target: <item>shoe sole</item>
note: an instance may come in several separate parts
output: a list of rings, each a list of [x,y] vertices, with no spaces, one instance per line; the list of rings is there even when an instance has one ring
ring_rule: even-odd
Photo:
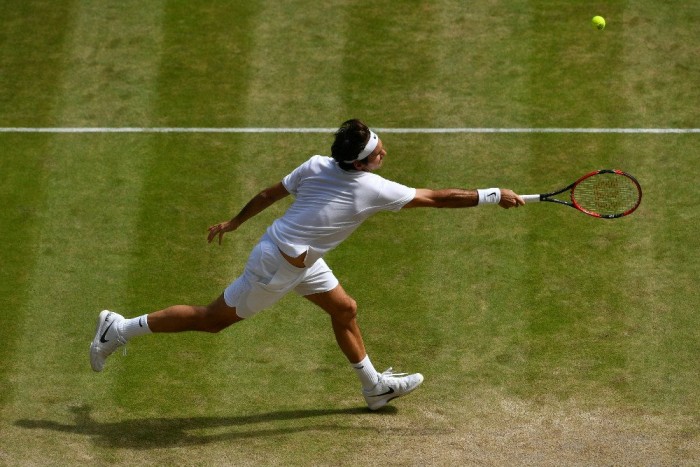
[[[90,360],[93,371],[97,372],[101,372],[103,369],[104,361],[102,362],[102,366],[98,366],[98,362],[96,360],[98,357],[97,353],[97,349],[99,345],[99,337],[102,330],[102,326],[110,312],[109,310],[103,310],[99,315],[97,320],[95,332],[95,336],[91,344],[90,349]]]

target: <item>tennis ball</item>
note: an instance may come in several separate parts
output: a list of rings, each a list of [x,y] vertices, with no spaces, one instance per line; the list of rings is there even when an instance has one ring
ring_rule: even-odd
[[[594,16],[592,19],[592,25],[599,30],[601,30],[605,28],[606,24],[605,19],[601,16]]]

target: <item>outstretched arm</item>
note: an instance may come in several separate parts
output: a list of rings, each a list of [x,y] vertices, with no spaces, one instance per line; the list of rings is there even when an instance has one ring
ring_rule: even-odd
[[[422,207],[445,208],[463,208],[477,206],[479,203],[479,196],[477,190],[453,189],[443,189],[439,190],[425,189],[417,189],[416,194],[413,200],[404,206],[404,208]],[[516,207],[525,204],[522,198],[511,190],[507,189],[500,189],[501,198],[498,204],[504,208]]]
[[[235,217],[228,221],[217,224],[209,227],[208,242],[211,243],[218,234],[218,240],[220,245],[224,233],[234,231],[243,223],[261,212],[276,202],[289,195],[289,193],[281,182],[278,183],[263,190],[251,199]]]

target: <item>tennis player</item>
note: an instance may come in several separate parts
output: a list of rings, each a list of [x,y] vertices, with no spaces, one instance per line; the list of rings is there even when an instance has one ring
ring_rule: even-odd
[[[371,410],[377,410],[393,399],[410,393],[423,382],[422,374],[394,373],[391,368],[381,373],[376,371],[366,351],[356,317],[358,304],[343,288],[322,257],[336,247],[368,218],[378,212],[420,207],[463,208],[495,203],[506,209],[525,204],[520,196],[510,190],[495,188],[476,190],[454,189],[415,189],[383,178],[375,173],[384,163],[387,153],[380,138],[361,121],[354,119],[343,123],[336,133],[331,150],[332,157],[314,155],[277,183],[257,193],[232,220],[211,226],[208,230],[208,241],[221,243],[223,235],[236,230],[245,222],[278,201],[291,194],[295,199],[283,216],[275,220],[252,250],[241,276],[231,283],[216,300],[207,306],[178,305],[130,319],[106,309],[99,314],[96,332],[90,350],[91,365],[94,371],[102,371],[107,357],[134,337],[145,334],[190,331],[218,332],[239,321],[250,318],[277,302],[292,290],[315,304],[329,314],[337,343],[359,378],[366,403]]]

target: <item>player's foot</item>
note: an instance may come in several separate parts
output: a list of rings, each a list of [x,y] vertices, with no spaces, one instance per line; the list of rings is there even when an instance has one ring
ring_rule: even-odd
[[[384,406],[391,400],[405,395],[411,392],[419,386],[423,381],[423,376],[419,373],[412,374],[400,373],[393,373],[391,367],[379,375],[379,382],[370,390],[363,390],[364,397],[370,410],[376,410]]]
[[[123,316],[117,313],[107,310],[103,310],[99,315],[94,339],[90,347],[90,357],[92,369],[97,372],[102,371],[106,358],[114,352],[119,347],[126,344],[126,340],[120,336],[117,328],[120,321],[124,320]]]

